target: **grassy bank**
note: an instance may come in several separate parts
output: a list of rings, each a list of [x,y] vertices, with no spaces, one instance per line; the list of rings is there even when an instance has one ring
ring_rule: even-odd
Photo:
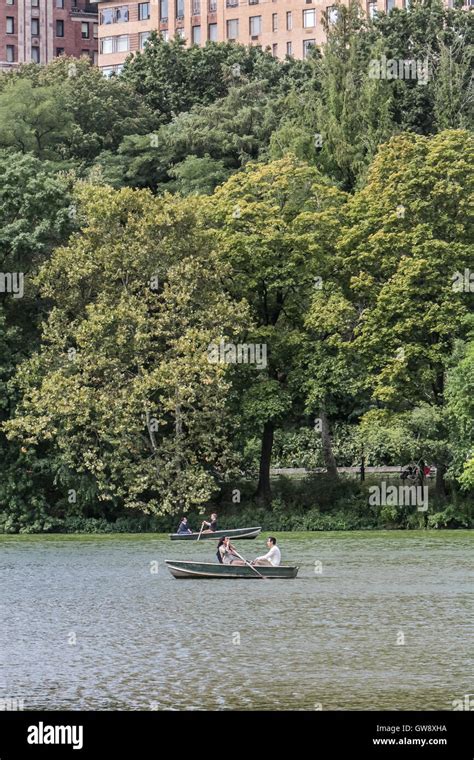
[[[471,528],[474,524],[473,500],[454,494],[445,502],[436,502],[433,482],[428,484],[427,511],[421,511],[415,506],[373,505],[373,486],[381,487],[383,481],[379,478],[370,478],[364,484],[345,477],[336,482],[321,474],[303,479],[278,478],[273,481],[273,504],[264,506],[254,501],[255,483],[246,481],[224,486],[218,499],[208,506],[206,512],[218,511],[220,525],[227,528],[259,525],[266,531],[329,531],[354,530]],[[70,515],[37,513],[33,510],[28,514],[0,513],[0,533],[158,533],[175,532],[179,519],[177,515],[154,516],[117,510],[94,516],[83,514]],[[187,514],[191,528],[199,529],[203,514],[189,510]],[[384,478],[387,484],[400,485],[399,478]]]

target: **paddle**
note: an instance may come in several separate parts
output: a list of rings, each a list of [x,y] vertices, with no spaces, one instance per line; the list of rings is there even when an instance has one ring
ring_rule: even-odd
[[[199,541],[203,530],[204,524],[205,524],[203,520],[201,527],[197,541]]]
[[[262,579],[266,579],[261,573],[257,571],[255,567],[236,551],[234,547],[232,547],[235,554],[238,557],[256,573],[258,577]]]

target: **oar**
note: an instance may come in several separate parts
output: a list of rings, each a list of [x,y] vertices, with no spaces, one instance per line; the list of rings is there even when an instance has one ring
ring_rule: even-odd
[[[236,551],[234,547],[232,547],[235,554],[238,557],[256,573],[258,577],[262,579],[266,579],[262,574],[255,569],[255,567]]]
[[[203,530],[204,525],[204,521],[203,520],[201,527],[197,541],[199,541]]]

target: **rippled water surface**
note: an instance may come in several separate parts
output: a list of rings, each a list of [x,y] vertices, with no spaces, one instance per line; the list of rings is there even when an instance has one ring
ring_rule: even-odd
[[[284,562],[301,566],[297,580],[175,580],[163,564],[164,558],[214,561],[214,543],[170,542],[166,537],[153,535],[75,537],[0,536],[0,698],[24,698],[26,709],[342,709],[451,710],[452,701],[472,692],[472,535],[466,531],[438,532],[375,532],[278,534]],[[264,551],[264,539],[238,542],[238,548],[249,559]]]

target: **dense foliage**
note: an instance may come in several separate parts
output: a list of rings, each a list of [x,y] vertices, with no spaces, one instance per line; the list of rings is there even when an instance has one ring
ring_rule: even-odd
[[[328,23],[327,44],[304,61],[274,59],[267,51],[224,43],[186,48],[179,39],[167,43],[154,34],[141,53],[129,59],[121,76],[106,79],[85,60],[60,58],[47,66],[26,65],[0,76],[0,277],[0,531],[171,529],[178,511],[196,515],[212,505],[226,511],[229,527],[242,521],[280,530],[401,526],[467,526],[474,489],[474,365],[473,342],[474,266],[471,212],[474,145],[472,135],[472,16],[461,9],[446,9],[437,2],[413,4],[368,21],[356,3],[340,8],[337,23]],[[421,460],[436,467],[428,513],[369,505],[368,484],[341,478],[338,466],[402,465]],[[390,60],[416,60],[419,77],[374,77],[370,72]],[[324,468],[327,473],[294,482],[271,479],[271,467]],[[261,357],[237,361],[242,345]],[[12,289],[21,273],[22,293]]]

